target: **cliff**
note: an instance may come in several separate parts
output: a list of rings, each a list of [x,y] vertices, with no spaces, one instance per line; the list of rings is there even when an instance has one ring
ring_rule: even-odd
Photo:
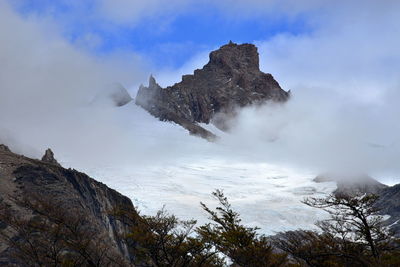
[[[382,189],[379,193],[379,199],[377,203],[377,207],[381,210],[383,215],[390,215],[390,218],[385,222],[389,225],[391,225],[392,229],[400,235],[400,184],[398,184],[393,186]]]
[[[112,253],[128,263],[132,257],[122,236],[127,232],[129,226],[111,216],[111,211],[115,209],[122,209],[137,214],[130,199],[101,183],[96,181],[85,174],[72,169],[66,169],[60,166],[54,158],[51,150],[47,150],[43,160],[36,160],[12,153],[7,147],[2,145],[0,149],[0,205],[12,208],[13,217],[16,213],[22,217],[33,218],[41,213],[37,210],[21,205],[23,199],[27,197],[38,196],[40,201],[44,200],[49,203],[49,207],[62,216],[73,216],[78,213],[83,214],[85,219],[79,219],[79,225],[89,229],[93,233],[97,233],[93,237],[102,237],[102,242],[111,249]],[[12,263],[23,266],[20,262],[15,263],[16,259],[10,256],[10,249],[4,242],[0,242],[0,264],[6,265]],[[7,230],[8,224],[0,220],[0,230]],[[15,233],[15,239],[18,240],[19,233]]]

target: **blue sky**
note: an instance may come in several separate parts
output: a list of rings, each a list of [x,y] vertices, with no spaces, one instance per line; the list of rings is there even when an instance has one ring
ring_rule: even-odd
[[[193,5],[183,11],[175,12],[168,11],[157,13],[151,16],[141,15],[136,21],[121,23],[98,14],[96,3],[98,1],[90,0],[84,1],[77,5],[65,0],[52,1],[48,0],[21,0],[14,6],[19,13],[25,16],[45,16],[50,17],[60,24],[64,37],[72,43],[82,46],[93,53],[111,53],[117,51],[131,51],[139,54],[153,64],[163,68],[178,68],[199,52],[207,51],[224,44],[231,40],[238,43],[261,41],[267,40],[281,33],[287,33],[295,35],[311,32],[312,28],[307,20],[307,15],[302,13],[289,17],[283,14],[261,14],[246,16],[237,16],[233,14],[228,15],[216,6],[201,4]]]

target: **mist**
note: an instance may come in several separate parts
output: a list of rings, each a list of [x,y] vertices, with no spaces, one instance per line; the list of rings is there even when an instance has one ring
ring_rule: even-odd
[[[205,125],[220,137],[214,144],[190,134],[184,129],[173,123],[159,121],[132,102],[122,107],[115,107],[106,99],[98,101],[116,83],[122,84],[134,98],[140,83],[146,84],[151,73],[164,88],[180,81],[181,75],[190,73],[207,63],[209,51],[201,51],[177,69],[153,65],[142,55],[134,51],[120,50],[99,54],[89,49],[102,40],[89,33],[73,43],[65,37],[64,21],[60,22],[51,13],[45,12],[40,16],[32,14],[20,14],[4,2],[0,3],[0,27],[2,41],[0,45],[0,143],[6,144],[15,152],[39,159],[49,146],[55,153],[55,157],[63,166],[78,169],[126,195],[146,214],[153,214],[165,204],[167,209],[181,218],[205,220],[198,203],[202,201],[213,207],[210,192],[217,188],[222,189],[248,225],[261,226],[267,232],[313,227],[314,218],[324,216],[299,202],[306,196],[320,196],[335,190],[334,183],[315,184],[312,180],[316,175],[329,171],[364,172],[386,183],[398,183],[400,168],[397,163],[400,153],[399,99],[400,39],[400,23],[397,17],[398,4],[394,1],[382,6],[374,1],[353,2],[344,6],[336,3],[321,5],[321,1],[308,1],[303,5],[292,5],[293,1],[285,1],[279,5],[274,1],[255,1],[219,2],[213,6],[220,8],[229,19],[235,20],[254,14],[258,16],[269,14],[272,7],[291,18],[307,13],[313,31],[297,34],[282,33],[266,40],[253,40],[259,49],[261,70],[272,74],[285,90],[291,90],[291,97],[287,103],[250,107],[239,110],[230,132],[223,133],[211,125]],[[161,14],[174,16],[188,9],[191,2],[174,1],[174,9],[165,9],[155,0],[148,7],[134,1],[120,1],[118,8],[110,9],[111,1],[98,1],[93,16],[113,23],[112,28],[120,24],[132,26],[141,19]],[[127,6],[135,6],[139,7],[131,13]],[[74,8],[80,9],[83,4],[75,4]]]
[[[306,166],[313,166],[321,171],[342,169],[346,170],[351,169],[369,174],[392,183],[398,182],[399,172],[397,161],[399,154],[399,126],[397,122],[400,112],[397,102],[400,96],[400,78],[398,74],[400,67],[400,37],[400,24],[397,18],[398,3],[390,1],[384,4],[373,1],[365,1],[362,6],[356,1],[346,5],[337,5],[330,10],[316,14],[313,23],[320,26],[312,33],[300,35],[281,34],[267,41],[258,41],[262,70],[272,73],[285,90],[291,90],[293,96],[286,105],[269,105],[259,108],[250,108],[243,111],[235,128],[240,140],[244,140],[243,135],[250,135],[249,140],[264,140],[264,142],[255,142],[255,149],[271,152],[270,157]]]
[[[94,138],[107,147],[107,140],[122,132],[117,123],[110,127],[114,119],[100,108],[90,108],[90,103],[96,95],[117,81],[127,86],[145,76],[144,72],[145,66],[138,55],[117,53],[112,55],[94,56],[81,49],[70,44],[59,34],[60,30],[54,22],[48,17],[41,18],[33,16],[21,17],[6,4],[2,3],[0,9],[2,40],[0,47],[1,68],[0,77],[0,102],[1,142],[8,144],[15,151],[30,156],[38,157],[45,147],[51,147],[62,152],[65,149],[88,150],[89,141]]]
[[[352,168],[381,175],[398,175],[399,169],[396,163],[399,153],[398,141],[399,127],[396,121],[400,112],[395,102],[398,98],[399,80],[397,72],[400,67],[399,38],[392,37],[400,28],[393,5],[379,6],[370,1],[362,10],[355,5],[349,5],[314,18],[314,24],[321,26],[311,34],[296,36],[283,33],[270,40],[255,40],[259,47],[261,68],[266,72],[272,73],[285,90],[291,90],[292,96],[288,104],[247,108],[241,111],[230,133],[219,133],[223,138],[213,145],[191,136],[186,136],[186,132],[173,124],[161,123],[131,104],[118,110],[110,105],[91,105],[91,100],[99,93],[116,82],[120,82],[135,96],[138,84],[146,81],[150,72],[154,72],[159,83],[164,87],[179,81],[181,75],[192,72],[207,62],[208,50],[196,55],[179,69],[155,69],[148,65],[140,55],[121,51],[107,55],[93,55],[78,46],[69,43],[60,34],[61,30],[53,22],[51,17],[20,16],[4,3],[1,7],[3,41],[0,46],[2,60],[0,109],[1,133],[1,142],[8,144],[17,152],[36,157],[47,147],[51,147],[60,153],[87,161],[116,161],[143,162],[183,157],[188,153],[201,155],[205,154],[249,160],[275,162],[315,169],[319,171],[338,168]],[[178,145],[182,139],[191,143],[190,150]],[[320,6],[310,2],[302,8],[314,9]],[[254,0],[254,6],[262,5]],[[376,20],[370,20],[371,13]],[[147,133],[155,138],[145,137]],[[273,5],[272,1],[265,6]]]

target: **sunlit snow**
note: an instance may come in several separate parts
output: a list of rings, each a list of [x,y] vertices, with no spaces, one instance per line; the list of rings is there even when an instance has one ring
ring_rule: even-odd
[[[171,123],[161,122],[153,118],[135,105],[131,104],[126,107],[112,111],[124,127],[124,134],[131,137],[132,142],[126,142],[125,136],[123,143],[109,140],[115,147],[105,146],[104,155],[85,160],[75,155],[60,155],[63,166],[77,168],[131,198],[133,202],[143,214],[153,214],[165,205],[167,210],[182,219],[195,219],[202,223],[207,222],[207,216],[200,206],[201,201],[212,207],[216,206],[216,202],[210,193],[216,189],[222,189],[234,207],[242,216],[244,224],[260,227],[263,233],[272,234],[278,231],[302,228],[312,228],[316,220],[325,217],[322,212],[307,206],[300,202],[306,197],[316,197],[332,192],[336,186],[332,183],[316,183],[312,181],[316,174],[311,171],[302,170],[254,159],[249,156],[251,152],[241,154],[222,142],[218,143],[210,143],[200,138],[191,136],[183,129]]]

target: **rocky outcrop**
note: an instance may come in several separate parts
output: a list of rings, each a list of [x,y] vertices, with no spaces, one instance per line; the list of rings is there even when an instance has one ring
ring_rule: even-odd
[[[132,98],[126,89],[120,84],[115,84],[112,91],[110,91],[110,95],[109,95],[115,106],[120,107],[125,105],[132,101]]]
[[[259,68],[259,56],[256,46],[249,44],[238,45],[231,42],[210,53],[209,62],[201,69],[195,70],[193,75],[183,75],[182,81],[166,88],[159,86],[151,75],[148,87],[140,86],[135,103],[144,108],[154,116],[162,120],[172,121],[181,125],[194,134],[199,129],[197,123],[208,123],[212,122],[221,129],[228,130],[223,120],[212,121],[215,114],[226,114],[231,117],[236,108],[256,104],[261,104],[267,101],[285,102],[289,97],[289,93],[283,90],[271,74],[261,72]],[[205,129],[203,133],[207,135]]]
[[[58,162],[54,157],[54,155],[53,151],[49,148],[45,151],[45,153],[42,158],[41,160],[44,162],[50,163],[53,164],[60,166],[61,166]]]
[[[118,83],[115,83],[102,90],[100,90],[94,98],[91,103],[93,105],[99,105],[106,106],[119,107],[123,106],[127,104],[133,100],[131,96],[127,90],[124,86]]]
[[[112,216],[110,212],[114,209],[122,209],[137,214],[130,199],[113,190],[89,177],[85,174],[72,169],[67,169],[63,168],[57,163],[51,150],[47,150],[45,155],[42,160],[34,160],[0,148],[0,202],[12,206],[16,213],[26,213],[26,207],[20,207],[17,200],[22,197],[36,195],[43,199],[49,199],[53,203],[57,203],[57,207],[66,213],[71,210],[76,210],[86,215],[89,226],[100,236],[102,235],[106,237],[107,244],[111,244],[112,249],[128,262],[132,257],[122,236],[128,231],[128,225],[123,223]],[[7,247],[0,243],[0,264],[10,263],[7,252]],[[7,228],[7,225],[1,225],[2,229]],[[28,216],[33,212],[28,210]]]
[[[391,216],[387,219],[387,224],[391,226],[394,230],[400,237],[400,184],[398,184],[393,186],[382,189],[379,193],[379,198],[377,203],[377,207],[381,210],[382,214]]]
[[[8,146],[4,145],[5,144],[0,144],[0,151],[9,152],[11,152]]]

